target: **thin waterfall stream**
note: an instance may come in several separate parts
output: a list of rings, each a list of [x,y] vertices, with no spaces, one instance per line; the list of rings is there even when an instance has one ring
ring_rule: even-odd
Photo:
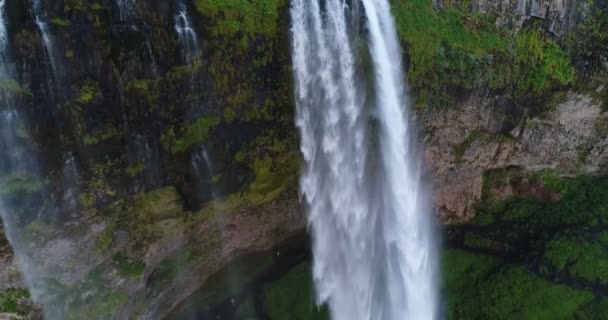
[[[363,319],[368,320],[437,319],[439,310],[437,299],[437,251],[432,220],[420,178],[412,128],[410,123],[400,49],[388,2],[384,0],[364,0],[349,6],[342,0],[294,0],[291,7],[292,27],[292,45],[297,107],[296,124],[301,134],[301,149],[306,163],[301,178],[301,191],[308,208],[308,220],[313,243],[313,275],[319,303],[328,303],[333,320]],[[365,28],[359,29],[360,17],[364,17]]]

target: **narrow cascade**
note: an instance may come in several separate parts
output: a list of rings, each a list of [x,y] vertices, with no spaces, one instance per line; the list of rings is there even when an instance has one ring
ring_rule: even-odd
[[[26,222],[31,220],[31,214],[22,208],[24,201],[32,200],[32,198],[23,198],[12,193],[17,188],[23,187],[32,190],[41,188],[36,160],[20,133],[27,127],[24,119],[17,109],[17,101],[10,91],[6,90],[4,86],[0,86],[0,147],[3,151],[0,155],[0,216],[5,234],[13,249],[16,258],[25,280],[29,286],[34,300],[39,301],[43,288],[35,283],[39,280],[40,270],[29,254],[30,244],[23,238],[23,227]],[[6,24],[5,0],[0,0],[0,81],[14,81],[15,74],[13,65],[9,57],[9,45]]]
[[[190,62],[197,56],[199,49],[198,38],[192,26],[188,12],[187,7],[181,0],[177,6],[177,12],[175,16],[175,29],[179,39],[182,45],[186,62]]]
[[[139,19],[135,0],[116,0],[116,4],[118,8],[120,22],[129,28],[132,32],[139,33],[145,38],[145,42],[143,44],[145,50],[150,60],[149,65],[151,76],[157,79],[159,75],[155,56],[153,52],[149,35],[144,30],[146,29],[141,27],[141,21],[138,21]]]
[[[62,199],[61,208],[63,212],[69,213],[72,218],[76,218],[78,214],[78,205],[80,194],[80,189],[79,184],[81,179],[76,160],[74,153],[70,152],[64,156],[64,163],[62,173],[62,185],[64,189]]]
[[[218,197],[218,191],[214,184],[215,172],[210,158],[206,148],[203,146],[193,153],[191,159],[191,164],[197,183],[199,184],[197,189],[200,192],[199,197],[203,199],[207,198],[214,199]],[[205,183],[206,180],[209,183]]]
[[[49,28],[49,20],[40,0],[33,0],[33,9],[35,22],[41,34],[44,50],[47,59],[49,64],[51,76],[55,81],[59,79],[61,70],[59,68],[58,55],[55,49],[54,37],[51,32]]]
[[[135,16],[135,0],[117,0],[117,5],[119,10],[120,20],[123,21],[129,20]]]
[[[144,185],[149,188],[157,187],[161,185],[161,181],[160,172],[161,172],[158,148],[151,138],[145,135],[136,135],[130,145],[127,151],[129,155],[129,169],[133,175],[143,174],[144,181]]]
[[[409,122],[405,78],[402,72],[400,47],[387,0],[362,0],[356,1],[332,0],[293,0],[291,6],[293,59],[297,108],[296,123],[301,135],[301,149],[306,163],[301,176],[301,191],[308,208],[308,216],[313,242],[313,275],[319,303],[328,303],[333,320],[438,320],[438,308],[436,279],[438,260],[432,217],[420,179],[413,128]]]

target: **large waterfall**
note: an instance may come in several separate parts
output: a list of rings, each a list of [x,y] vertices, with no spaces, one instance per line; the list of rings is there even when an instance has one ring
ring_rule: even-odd
[[[308,206],[309,223],[313,240],[314,277],[319,303],[328,303],[333,320],[391,320],[404,319],[421,320],[438,318],[436,279],[437,259],[431,217],[420,182],[418,164],[412,136],[414,131],[408,119],[408,104],[400,59],[400,48],[387,0],[346,1],[342,0],[293,0],[291,10],[292,21],[293,63],[295,71],[297,110],[296,122],[301,134],[301,149],[306,163],[301,180],[301,191]]]

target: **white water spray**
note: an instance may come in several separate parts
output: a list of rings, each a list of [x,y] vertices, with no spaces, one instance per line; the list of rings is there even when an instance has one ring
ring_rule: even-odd
[[[44,48],[44,52],[49,63],[51,75],[53,78],[53,80],[57,80],[60,76],[60,71],[58,67],[58,54],[55,49],[54,38],[49,28],[49,21],[45,11],[42,6],[41,0],[33,0],[33,6],[34,16],[35,22],[40,32],[42,39],[42,43]]]
[[[119,11],[119,16],[121,21],[129,20],[135,16],[135,0],[117,0],[117,4]]]
[[[210,158],[206,148],[203,146],[197,151],[193,152],[191,159],[191,165],[196,178],[199,184],[198,188],[199,192],[204,193],[206,192],[211,199],[215,199],[218,198],[218,191],[214,183],[214,176],[216,173],[214,169]],[[204,183],[204,181],[208,181],[208,183]]]
[[[187,7],[184,3],[180,1],[177,6],[177,12],[175,16],[175,29],[184,51],[186,62],[191,62],[195,58],[198,53],[199,49],[198,39],[197,35],[192,26],[188,12]]]
[[[438,318],[436,279],[437,260],[432,221],[420,183],[412,132],[407,118],[408,102],[404,93],[405,85],[401,65],[400,48],[387,0],[361,0],[348,7],[344,0],[293,0],[291,11],[292,18],[293,62],[295,71],[297,110],[296,122],[301,134],[301,149],[306,163],[301,180],[301,191],[308,206],[309,222],[313,240],[314,276],[319,302],[328,302],[333,320],[432,320]],[[358,9],[361,5],[365,18],[366,34],[360,34]],[[368,48],[369,62],[364,57],[362,48]],[[367,80],[366,73],[371,73],[374,77]],[[367,42],[358,41],[366,36]]]
[[[39,301],[44,289],[35,284],[39,280],[41,272],[38,265],[31,258],[29,244],[23,239],[22,228],[24,217],[21,215],[28,214],[16,209],[13,198],[10,193],[10,187],[11,181],[25,181],[31,183],[38,180],[36,161],[21,140],[18,130],[23,130],[24,121],[15,104],[16,100],[11,91],[0,86],[0,147],[2,151],[0,155],[0,216],[7,239],[11,244],[20,269],[25,280],[30,288],[30,292],[35,301]],[[9,45],[6,25],[5,6],[6,0],[0,0],[0,81],[14,81],[14,71],[9,56]]]

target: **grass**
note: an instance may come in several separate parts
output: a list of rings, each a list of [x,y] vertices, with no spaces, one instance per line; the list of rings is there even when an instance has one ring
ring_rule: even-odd
[[[496,17],[492,15],[466,11],[451,5],[446,5],[440,10],[434,10],[432,1],[422,0],[391,0],[397,29],[401,39],[406,45],[410,60],[409,80],[417,96],[418,106],[437,106],[454,103],[445,91],[451,86],[456,86],[461,91],[471,90],[480,85],[494,89],[509,90],[516,98],[528,94],[539,94],[556,85],[565,85],[573,80],[574,72],[568,55],[552,40],[546,37],[537,30],[526,30],[512,37],[494,23]]]
[[[592,237],[592,242],[581,236],[575,236],[559,235],[548,244],[545,256],[556,270],[560,271],[565,271],[575,278],[584,279],[590,282],[597,283],[608,286],[608,242],[600,236]]]
[[[240,33],[244,33],[248,35],[260,34],[271,38],[276,34],[278,26],[278,20],[280,12],[279,8],[286,2],[283,0],[196,0],[195,5],[200,14],[214,19],[213,27],[211,31],[213,35],[233,36]]]
[[[39,180],[34,177],[30,176],[25,173],[17,172],[0,179],[0,195],[5,195],[29,193],[34,193],[38,192],[42,190],[44,186],[43,182]]]
[[[25,289],[21,288],[10,288],[3,290],[0,294],[0,313],[14,313],[20,315],[26,315],[30,311],[28,308],[24,307],[23,302],[25,301],[27,302],[30,296],[29,292]]]
[[[211,130],[221,122],[221,118],[217,117],[202,117],[185,126],[183,133],[180,137],[177,137],[173,129],[169,129],[161,138],[161,143],[165,149],[173,154],[182,153],[188,150],[193,146],[204,142],[207,138]]]
[[[320,308],[316,306],[315,301],[310,267],[306,264],[300,264],[292,269],[289,273],[277,281],[266,286],[264,290],[264,308],[271,320],[293,319],[294,320],[322,320],[329,319],[329,313],[326,307]]]
[[[580,306],[586,304],[594,298],[592,293],[573,289],[567,286],[548,282],[522,267],[506,265],[500,260],[485,256],[473,254],[457,250],[448,250],[444,255],[444,268],[446,292],[448,299],[448,319],[571,319]]]
[[[116,268],[122,277],[128,279],[134,279],[140,277],[143,273],[145,268],[145,264],[140,260],[136,260],[129,257],[123,253],[119,253],[115,254],[113,258],[113,264]]]
[[[599,319],[602,314],[593,302],[597,297],[591,286],[608,287],[608,232],[603,231],[608,225],[608,196],[604,191],[608,186],[608,177],[560,177],[546,171],[527,177],[521,172],[505,169],[493,171],[485,180],[484,184],[509,184],[517,175],[520,183],[527,181],[561,194],[561,199],[556,202],[544,202],[518,195],[504,201],[481,205],[478,214],[470,224],[473,228],[464,227],[462,241],[443,254],[443,265],[445,285],[444,292],[448,299],[448,319]],[[494,201],[489,187],[484,187],[484,201]],[[479,250],[493,254],[481,254]]]

